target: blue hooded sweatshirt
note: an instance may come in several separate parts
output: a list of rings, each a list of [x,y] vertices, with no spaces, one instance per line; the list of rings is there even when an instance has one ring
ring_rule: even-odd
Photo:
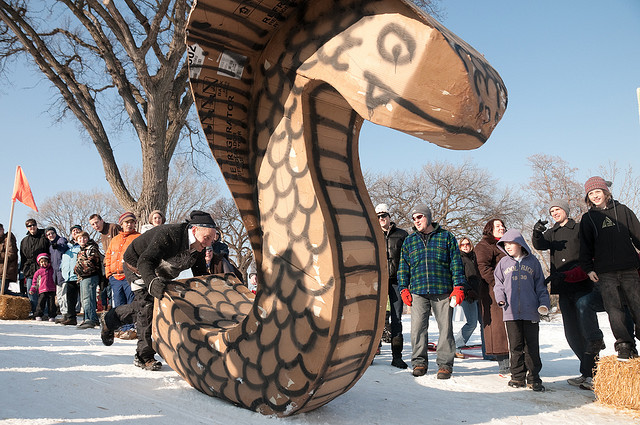
[[[497,303],[504,302],[503,311],[503,321],[518,320],[539,321],[538,306],[550,307],[550,298],[544,280],[543,272],[540,264],[533,254],[519,231],[512,229],[507,231],[497,243],[498,248],[507,254],[500,260],[495,269],[494,273],[495,281],[494,292]],[[522,248],[522,257],[518,260],[509,256],[504,247],[504,242],[517,242]]]

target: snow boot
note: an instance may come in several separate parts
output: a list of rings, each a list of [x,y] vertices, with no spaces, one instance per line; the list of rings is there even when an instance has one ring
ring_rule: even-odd
[[[162,363],[154,358],[147,360],[142,359],[136,354],[134,357],[134,365],[141,368],[145,370],[154,371],[158,371],[162,368]]]
[[[391,339],[392,357],[392,363],[391,361],[392,366],[402,369],[406,369],[408,366],[402,359],[403,340],[403,336],[396,336]]]
[[[100,315],[101,338],[102,341],[105,346],[111,346],[114,342],[114,330],[109,329],[105,321],[105,316],[109,313],[104,313]]]

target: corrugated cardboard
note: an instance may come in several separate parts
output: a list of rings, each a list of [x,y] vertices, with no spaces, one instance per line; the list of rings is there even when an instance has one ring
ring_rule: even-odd
[[[196,389],[262,413],[284,416],[317,408],[350,389],[370,365],[382,332],[388,285],[385,243],[361,175],[358,153],[358,133],[364,119],[399,130],[450,149],[472,149],[482,146],[505,111],[508,94],[499,76],[477,52],[426,14],[404,1],[248,1],[212,0],[198,2],[190,15],[188,42],[191,84],[203,130],[247,227],[258,265],[259,289],[254,301],[240,285],[213,277],[190,281],[190,289],[170,292],[157,307],[154,328],[159,353]]]

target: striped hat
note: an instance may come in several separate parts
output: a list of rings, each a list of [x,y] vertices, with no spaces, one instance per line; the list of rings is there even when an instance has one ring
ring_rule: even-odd
[[[120,216],[119,220],[119,224],[122,225],[123,222],[129,220],[134,220],[135,222],[136,218],[135,215],[131,212],[127,211]]]

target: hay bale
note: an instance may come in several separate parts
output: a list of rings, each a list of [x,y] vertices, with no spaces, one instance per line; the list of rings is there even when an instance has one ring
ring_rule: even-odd
[[[640,410],[640,358],[634,358],[627,362],[622,362],[617,360],[617,356],[614,355],[601,358],[597,364],[597,372],[593,379],[594,392],[598,400],[603,404],[611,406],[619,409],[626,408]]]
[[[28,298],[9,295],[0,295],[0,319],[5,320],[23,320],[28,318],[31,310],[31,305]]]

